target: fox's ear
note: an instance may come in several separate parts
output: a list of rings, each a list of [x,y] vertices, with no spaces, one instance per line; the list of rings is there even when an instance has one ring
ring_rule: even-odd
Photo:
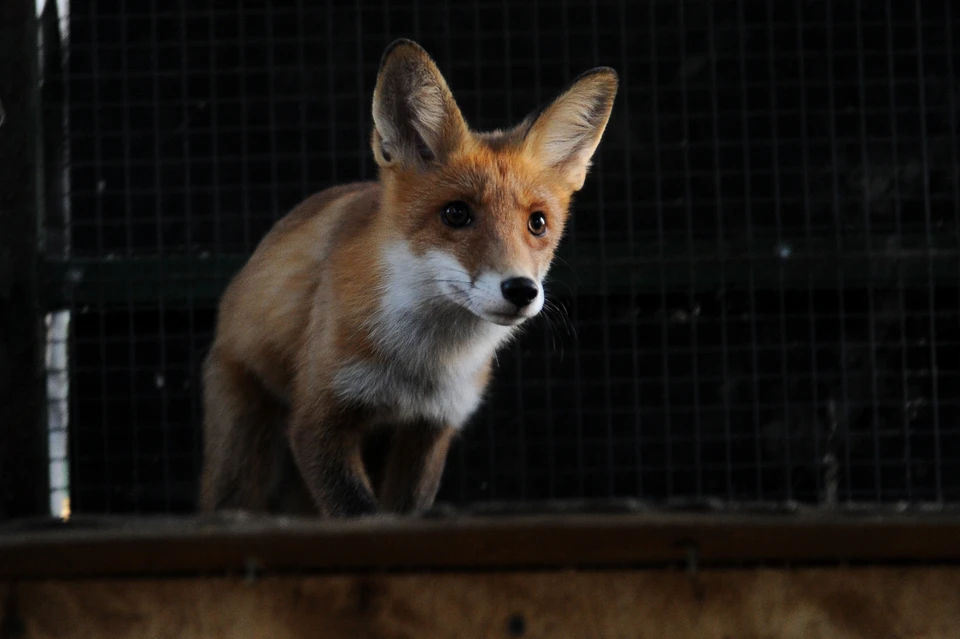
[[[576,192],[582,188],[590,162],[603,134],[611,113],[618,86],[618,75],[612,68],[600,67],[582,74],[559,96],[536,117],[528,129],[524,141],[524,150],[536,156],[540,162],[556,169]]]
[[[402,39],[394,42],[386,49],[381,64],[374,93],[372,112],[375,126],[372,143],[376,161],[381,166],[401,163],[423,165],[438,159],[442,159],[461,144],[467,131],[466,124],[444,78],[426,51],[413,41]]]

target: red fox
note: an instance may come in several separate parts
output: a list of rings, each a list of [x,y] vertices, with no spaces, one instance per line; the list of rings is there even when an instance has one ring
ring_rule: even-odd
[[[451,440],[482,401],[496,350],[527,320],[539,313],[544,303],[543,282],[564,229],[572,194],[582,188],[592,157],[606,127],[618,88],[617,72],[604,66],[582,74],[550,104],[507,131],[475,132],[468,127],[443,76],[425,50],[411,40],[397,40],[383,54],[373,97],[372,149],[378,168],[378,181],[333,187],[310,197],[277,222],[227,288],[220,303],[214,342],[203,364],[204,460],[200,499],[201,510],[232,509],[279,512],[318,512],[329,517],[412,512],[430,508],[435,500]],[[370,461],[369,442],[384,432],[380,465]]]

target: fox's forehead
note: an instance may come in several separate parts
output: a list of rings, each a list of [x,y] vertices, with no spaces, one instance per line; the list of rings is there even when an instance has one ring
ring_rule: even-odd
[[[451,159],[445,172],[445,178],[467,197],[473,200],[475,204],[485,207],[502,207],[514,209],[547,208],[558,212],[564,208],[563,193],[551,187],[555,185],[545,170],[514,149],[493,148],[481,146],[469,152],[463,153]]]

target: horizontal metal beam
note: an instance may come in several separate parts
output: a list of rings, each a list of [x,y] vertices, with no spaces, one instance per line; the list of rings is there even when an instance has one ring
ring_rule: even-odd
[[[554,295],[579,294],[639,294],[733,290],[792,290],[854,288],[922,287],[957,286],[960,273],[960,251],[954,237],[905,236],[850,239],[814,239],[789,242],[770,237],[722,243],[712,240],[654,242],[564,243],[547,284]],[[53,260],[45,263],[46,304],[49,309],[82,306],[154,306],[213,305],[232,276],[242,267],[248,256],[239,254],[185,255]]]

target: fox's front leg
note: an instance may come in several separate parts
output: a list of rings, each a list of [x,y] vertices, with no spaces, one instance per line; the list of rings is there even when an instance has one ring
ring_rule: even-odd
[[[429,509],[433,504],[438,491],[449,448],[455,432],[454,428],[421,422],[414,424],[399,426],[393,435],[391,448],[388,454],[379,495],[382,507],[389,512],[404,513]]]
[[[362,443],[367,421],[361,411],[322,401],[316,397],[311,406],[295,406],[289,432],[291,449],[295,461],[311,496],[322,514],[332,517],[350,517],[376,513],[378,508],[362,458]]]

